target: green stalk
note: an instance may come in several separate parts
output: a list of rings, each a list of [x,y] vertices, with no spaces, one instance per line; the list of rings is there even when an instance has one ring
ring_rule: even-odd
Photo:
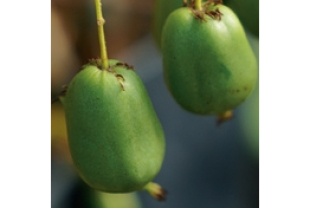
[[[107,52],[105,40],[104,31],[103,27],[105,22],[105,21],[102,14],[101,4],[101,0],[93,0],[95,1],[96,11],[97,23],[99,40],[100,50],[100,55],[102,63],[101,65],[101,69],[108,69],[109,67]]]
[[[203,1],[199,0],[195,0],[195,9],[198,10],[202,10],[202,7],[201,2]]]

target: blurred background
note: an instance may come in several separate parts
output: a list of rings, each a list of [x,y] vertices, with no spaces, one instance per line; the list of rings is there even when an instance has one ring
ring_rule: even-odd
[[[200,116],[189,113],[179,107],[168,92],[163,79],[161,53],[152,33],[154,26],[154,12],[160,1],[150,0],[102,0],[103,14],[106,21],[105,30],[108,54],[109,58],[118,59],[133,65],[145,84],[166,136],[166,154],[162,168],[155,181],[160,184],[168,191],[167,200],[163,202],[158,202],[146,193],[142,192],[127,194],[109,194],[98,192],[89,188],[79,178],[72,164],[67,143],[64,113],[61,104],[57,102],[51,105],[51,147],[52,151],[51,172],[51,194],[52,208],[145,208],[198,208],[202,207],[219,208],[254,208],[259,207],[259,93],[258,83],[252,95],[234,111],[235,117],[231,120],[217,127],[215,116]],[[88,60],[99,56],[99,47],[94,4],[93,0],[51,0],[52,9],[51,14],[51,98],[55,98],[62,90],[62,86],[68,84],[72,78]],[[251,28],[245,26],[248,39],[258,59],[259,53],[259,42],[258,33],[252,32]],[[235,7],[237,13],[239,6],[235,3],[231,3],[231,8]],[[182,0],[178,0],[177,4],[182,5]],[[234,2],[230,0],[226,3]]]

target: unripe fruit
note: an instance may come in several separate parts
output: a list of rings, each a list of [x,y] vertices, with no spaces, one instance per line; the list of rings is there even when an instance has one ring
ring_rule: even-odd
[[[69,145],[73,161],[81,178],[91,187],[105,192],[120,193],[130,192],[140,190],[154,178],[160,170],[164,156],[165,148],[164,134],[160,123],[156,115],[146,90],[142,82],[135,72],[127,65],[115,60],[109,60],[109,70],[101,70],[95,65],[87,64],[73,79],[68,87],[63,103],[64,103]]]
[[[170,91],[177,102],[185,109],[191,112],[199,114],[208,115],[213,114],[220,115],[234,108],[243,102],[251,93],[256,83],[258,66],[255,57],[249,44],[242,26],[237,17],[229,8],[223,5],[206,5],[203,10],[199,11],[191,8],[180,8],[171,13],[167,19],[163,29],[162,40],[163,63],[165,80]]]

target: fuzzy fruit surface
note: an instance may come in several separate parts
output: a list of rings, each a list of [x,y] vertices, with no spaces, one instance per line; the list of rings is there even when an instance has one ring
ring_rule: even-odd
[[[164,155],[165,148],[164,135],[161,125],[156,115],[145,88],[142,82],[135,72],[123,66],[115,65],[120,61],[114,60],[109,60],[109,65],[112,66],[112,72],[105,70],[101,70],[96,66],[88,65],[74,77],[69,85],[64,102],[69,144],[72,158],[80,176],[85,182],[93,188],[106,192],[117,193],[122,193],[140,190],[157,175],[161,167]],[[123,83],[123,89],[120,83]]]
[[[258,68],[256,59],[248,42],[243,28],[235,14],[227,7],[223,5],[218,5],[213,8],[218,8],[222,15],[220,20],[211,18],[211,17],[203,13],[203,19],[199,19],[190,8],[180,8],[171,13],[167,19],[163,29],[162,40],[163,64],[165,80],[168,88],[177,102],[185,109],[191,112],[199,114],[208,115],[213,114],[218,115],[234,108],[243,102],[249,95],[252,91],[256,81]]]
[[[161,41],[162,29],[165,22],[169,14],[175,10],[182,7],[184,3],[183,2],[182,0],[156,0],[155,2],[153,14],[152,27],[152,33],[154,38],[157,45],[157,46],[161,47]]]

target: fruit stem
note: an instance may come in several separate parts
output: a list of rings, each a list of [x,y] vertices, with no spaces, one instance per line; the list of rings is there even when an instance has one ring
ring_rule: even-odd
[[[201,0],[195,0],[195,9],[198,10],[202,10]]]
[[[103,69],[108,69],[109,67],[107,52],[104,33],[104,28],[103,28],[105,21],[102,14],[101,4],[101,0],[93,0],[95,1],[96,11],[97,23],[99,40],[100,50],[101,62],[102,60],[101,67]]]

